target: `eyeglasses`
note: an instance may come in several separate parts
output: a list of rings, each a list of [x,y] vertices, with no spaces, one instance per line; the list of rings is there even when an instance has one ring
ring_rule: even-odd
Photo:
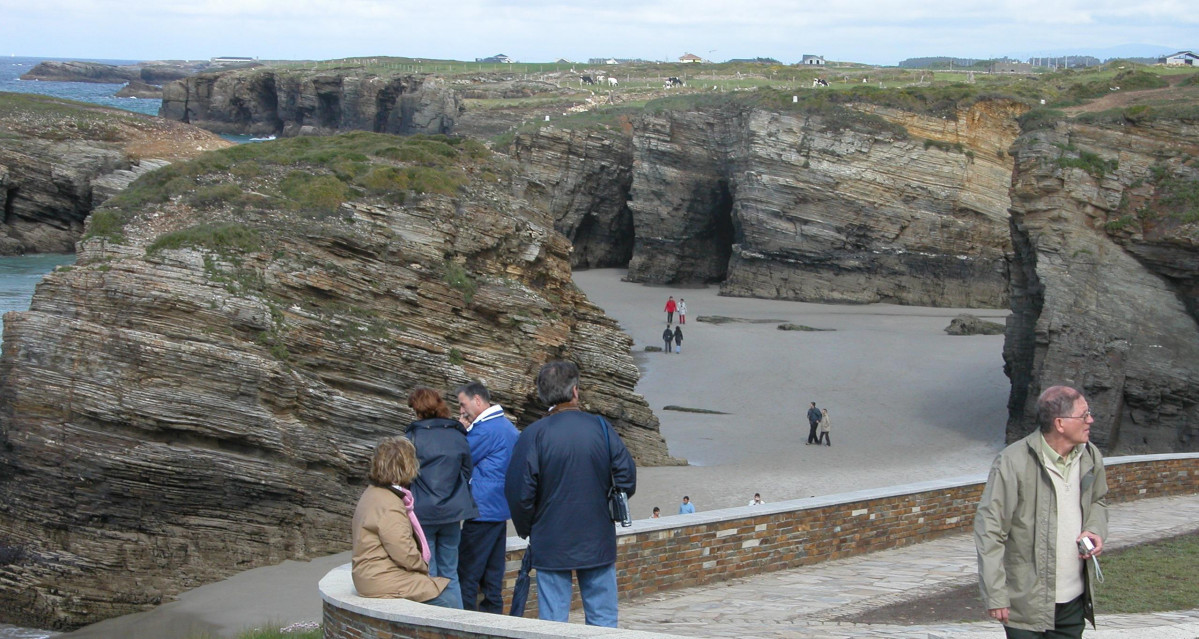
[[[1082,414],[1078,416],[1063,416],[1059,419],[1086,419],[1092,416],[1092,412],[1088,410]]]

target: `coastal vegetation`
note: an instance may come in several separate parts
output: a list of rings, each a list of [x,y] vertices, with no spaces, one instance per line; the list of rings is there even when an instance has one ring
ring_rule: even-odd
[[[143,176],[93,214],[84,238],[99,237],[121,243],[126,223],[148,207],[173,203],[199,209],[260,210],[287,210],[315,220],[334,215],[343,203],[374,198],[400,205],[409,197],[455,194],[491,154],[484,145],[473,140],[440,136],[400,137],[362,132],[355,132],[337,136],[292,138],[265,143],[243,145],[206,154],[190,161],[177,163]],[[187,245],[203,245],[212,248],[236,248],[247,240],[249,231],[232,234],[232,226],[210,225],[161,237],[149,246],[151,251]]]

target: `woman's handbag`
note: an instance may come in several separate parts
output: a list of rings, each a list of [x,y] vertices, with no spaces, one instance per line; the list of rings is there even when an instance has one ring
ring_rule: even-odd
[[[610,484],[607,495],[608,508],[611,520],[615,522],[620,522],[622,527],[628,527],[632,525],[627,493],[617,488],[614,476],[610,467]],[[611,449],[609,427],[606,421],[601,416],[600,421],[604,429],[608,452],[609,464],[611,464]]]

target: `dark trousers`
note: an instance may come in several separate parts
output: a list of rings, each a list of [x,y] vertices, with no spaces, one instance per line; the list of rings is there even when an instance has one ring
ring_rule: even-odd
[[[468,520],[463,523],[458,561],[458,573],[463,605],[463,609],[499,614],[503,614],[503,600],[502,589],[505,564],[506,522],[485,522],[474,520]],[[482,602],[477,601],[480,591],[483,595]]]
[[[810,431],[807,442],[809,444],[819,444],[819,439],[817,434],[818,422],[810,422]]]
[[[668,324],[672,323],[673,319],[673,316],[674,312],[672,311],[667,311],[668,320]]]
[[[666,340],[665,341],[664,352],[668,354],[672,352],[672,341],[668,339]]]
[[[1085,625],[1083,595],[1070,602],[1056,604],[1055,611],[1055,628],[1044,632],[1038,632],[1008,627],[1004,627],[1008,639],[1081,639]]]
[[[818,443],[823,442],[826,446],[831,446],[831,438],[829,432],[821,432],[819,435]]]

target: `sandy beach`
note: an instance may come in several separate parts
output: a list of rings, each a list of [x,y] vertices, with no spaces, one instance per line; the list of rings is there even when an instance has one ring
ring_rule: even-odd
[[[961,310],[887,305],[846,306],[721,297],[716,286],[683,289],[623,283],[623,270],[575,272],[575,282],[634,338],[636,359],[643,376],[638,388],[658,416],[671,454],[688,459],[688,467],[638,468],[638,491],[631,501],[634,518],[647,518],[654,505],[673,515],[683,494],[689,495],[699,511],[745,505],[756,491],[768,502],[984,472],[1002,446],[1009,384],[1002,372],[1002,336],[949,337],[943,330]],[[64,636],[86,638],[149,637],[186,639],[201,633],[225,637],[260,624],[320,621],[321,610],[315,584],[329,569],[350,559],[346,554],[252,570],[189,592],[153,611],[106,621]],[[686,300],[689,309],[681,354],[646,353],[644,346],[660,346],[665,320],[664,305],[669,294]],[[810,401],[830,411],[832,447],[804,445],[809,428],[804,414]],[[700,323],[697,317],[715,315],[745,319],[778,320],[824,331],[779,331],[776,323]],[[1002,323],[1006,310],[970,310],[972,314]],[[669,405],[718,411],[726,414],[703,414],[662,410]]]

